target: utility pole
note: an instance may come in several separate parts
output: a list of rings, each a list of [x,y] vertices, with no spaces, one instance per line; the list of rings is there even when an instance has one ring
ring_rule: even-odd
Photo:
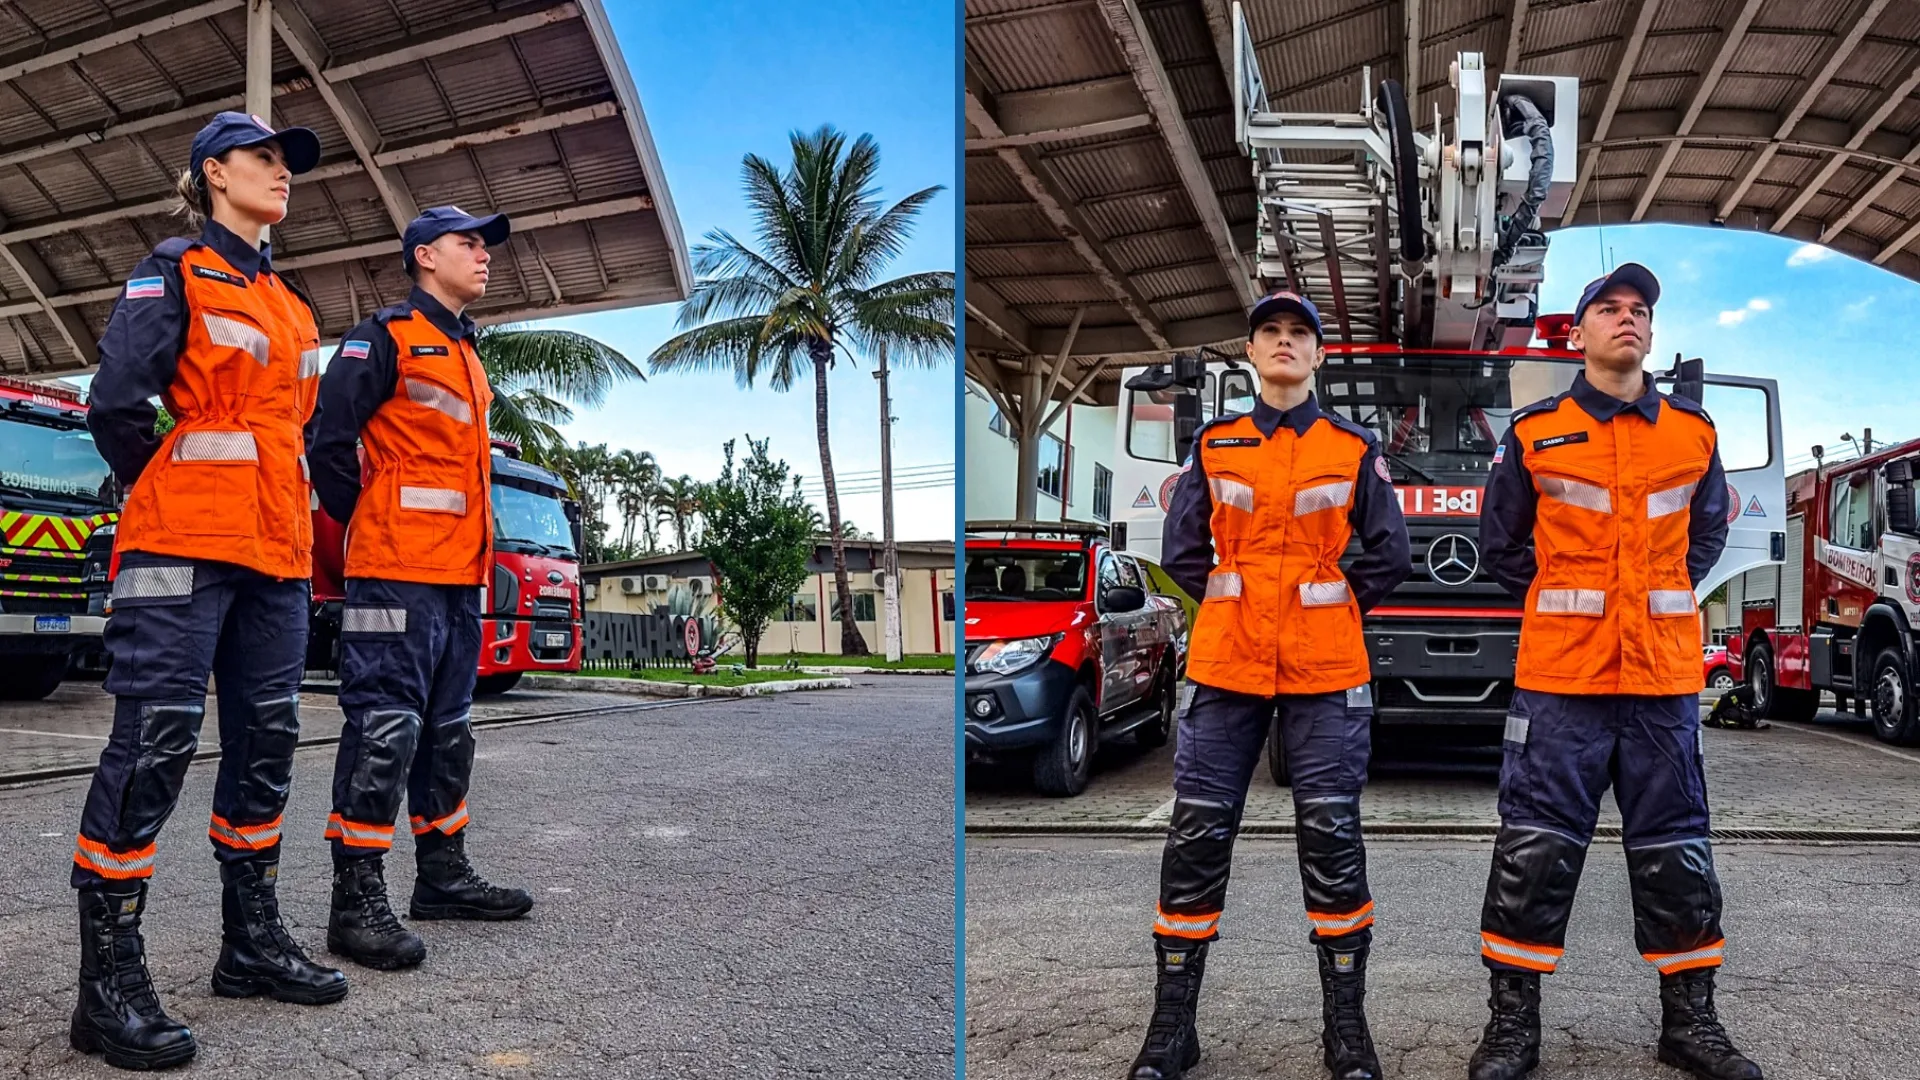
[[[887,348],[883,340],[879,347],[879,362],[875,377],[879,386],[881,437],[881,475],[882,491],[885,628],[884,632],[886,655],[889,662],[899,662],[903,654],[899,600],[899,570],[893,518],[893,495],[891,465],[891,422],[888,383]]]

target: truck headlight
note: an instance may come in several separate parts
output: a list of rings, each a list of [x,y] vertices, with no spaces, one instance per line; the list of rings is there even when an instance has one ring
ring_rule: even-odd
[[[976,656],[970,666],[976,671],[1010,675],[1029,668],[1049,656],[1064,635],[1057,634],[991,642]]]

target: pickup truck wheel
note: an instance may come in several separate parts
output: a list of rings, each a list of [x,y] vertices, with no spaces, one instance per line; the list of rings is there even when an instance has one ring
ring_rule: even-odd
[[[1064,709],[1056,736],[1036,754],[1033,763],[1033,782],[1038,792],[1051,797],[1078,796],[1085,788],[1089,778],[1094,747],[1096,716],[1092,698],[1083,686],[1076,689]]]
[[[1712,671],[1708,680],[1708,686],[1717,694],[1723,694],[1734,687],[1735,683],[1728,668],[1723,666],[1717,666]]]
[[[1176,722],[1178,695],[1178,683],[1170,673],[1162,679],[1160,691],[1154,700],[1155,717],[1135,729],[1137,743],[1141,748],[1156,749],[1163,746],[1168,742]]]
[[[59,685],[66,675],[69,658],[63,654],[51,656],[25,656],[0,661],[0,700],[37,701],[49,696]]]
[[[1888,647],[1881,652],[1874,662],[1871,707],[1875,736],[1883,741],[1899,745],[1914,745],[1920,742],[1920,703],[1916,698],[1904,655],[1898,647]]]
[[[1277,710],[1271,722],[1267,746],[1267,754],[1270,773],[1276,785],[1282,787],[1291,787],[1290,767],[1287,758],[1280,718]]]
[[[503,694],[513,689],[521,679],[523,672],[507,672],[477,678],[474,691],[476,695],[494,695]]]

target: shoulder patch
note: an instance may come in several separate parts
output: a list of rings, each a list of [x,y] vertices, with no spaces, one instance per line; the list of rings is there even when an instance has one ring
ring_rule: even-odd
[[[216,268],[198,264],[194,264],[191,268],[192,273],[197,277],[220,281],[227,284],[243,288],[247,287],[247,282],[243,277],[220,270]]]
[[[125,298],[129,300],[159,298],[165,296],[165,278],[160,276],[132,279],[126,283]]]
[[[444,356],[449,354],[448,347],[443,345],[414,345],[410,347],[410,356]]]
[[[1669,405],[1677,409],[1700,417],[1710,425],[1714,424],[1712,419],[1702,405],[1689,398],[1675,395],[1662,395],[1662,399]]]
[[[1374,457],[1375,467],[1375,472],[1381,480],[1391,484],[1392,478],[1388,466],[1384,457],[1380,456]]]
[[[361,340],[342,342],[339,351],[340,356],[355,359],[367,359],[370,349],[370,342]]]
[[[1378,442],[1378,437],[1374,431],[1340,414],[1329,412],[1323,410],[1321,415],[1333,426],[1359,438],[1368,445],[1372,445]]]
[[[1506,444],[1504,441],[1496,446],[1492,459],[1493,465],[1498,465],[1504,462],[1506,451]]]
[[[1552,411],[1563,401],[1565,395],[1556,395],[1537,401],[1514,411],[1510,414],[1509,423],[1516,423],[1526,417]]]

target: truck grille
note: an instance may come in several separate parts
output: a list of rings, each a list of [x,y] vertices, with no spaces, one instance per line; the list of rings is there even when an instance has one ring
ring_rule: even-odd
[[[84,553],[0,546],[0,609],[16,613],[86,613],[87,600],[84,582]]]
[[[532,617],[537,620],[570,620],[572,613],[570,603],[562,601],[536,601],[533,606]]]

